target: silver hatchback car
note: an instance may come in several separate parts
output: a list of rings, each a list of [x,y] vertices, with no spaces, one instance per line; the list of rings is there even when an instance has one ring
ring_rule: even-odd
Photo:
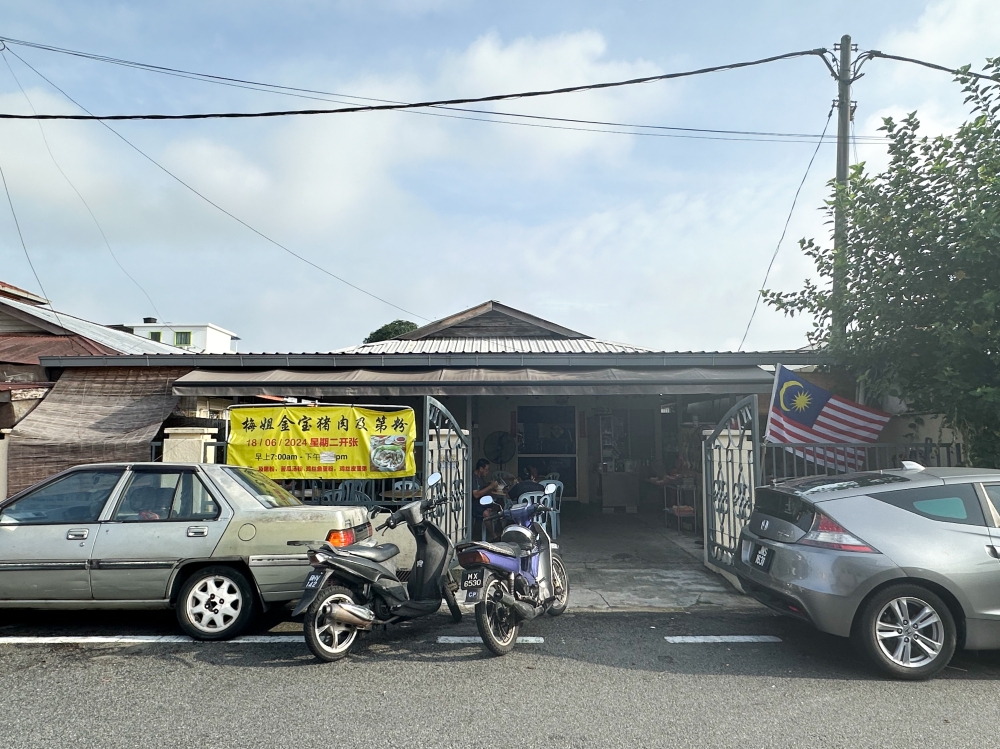
[[[0,608],[106,609],[175,608],[181,629],[197,639],[226,639],[246,628],[256,611],[299,598],[310,566],[304,549],[289,547],[288,541],[325,539],[337,547],[363,542],[373,534],[366,509],[359,507],[318,507],[305,504],[256,470],[221,465],[148,463],[83,465],[63,472],[0,503]]]
[[[741,534],[735,568],[745,591],[773,609],[813,623],[820,631],[852,638],[857,646],[884,674],[903,679],[926,679],[946,667],[956,649],[1000,649],[1000,471],[981,469],[926,469],[915,465],[909,470],[808,477],[757,489],[753,514]]]

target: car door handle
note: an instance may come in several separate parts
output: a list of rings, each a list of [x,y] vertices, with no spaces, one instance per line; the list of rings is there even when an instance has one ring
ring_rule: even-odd
[[[187,537],[206,537],[208,534],[208,528],[204,526],[192,526],[187,528]]]
[[[85,528],[81,528],[77,529],[70,529],[67,533],[66,538],[69,540],[82,540],[87,538],[89,534],[89,530]]]
[[[986,550],[989,555],[994,558],[1000,559],[1000,549],[993,545],[986,545]]]

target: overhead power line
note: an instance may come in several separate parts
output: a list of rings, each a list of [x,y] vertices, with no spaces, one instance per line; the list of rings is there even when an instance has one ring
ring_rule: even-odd
[[[668,131],[671,137],[720,140],[780,142],[809,142],[821,137],[817,134],[687,127],[640,124],[537,115],[451,106],[431,107],[445,111],[485,115],[490,117],[467,117],[436,112],[401,110],[416,114],[499,124],[543,127],[532,123],[510,122],[496,118],[503,117],[562,123],[645,130]],[[247,90],[321,101],[332,101],[336,103],[353,104],[342,99],[352,99],[390,104],[405,104],[406,102],[269,83],[172,68],[36,43],[0,37],[0,41],[145,71]],[[551,129],[630,135],[664,137],[660,132],[652,133],[550,126]],[[860,143],[884,143],[887,139],[883,136],[857,136]],[[751,136],[747,137],[706,137],[701,134],[712,136]]]
[[[117,137],[159,169],[200,198],[215,208],[276,247],[319,271],[372,298],[396,309],[429,322],[429,318],[408,310],[390,301],[368,291],[340,276],[333,273],[268,236],[209,198],[169,170],[139,148],[109,125],[98,118],[94,118]],[[86,108],[74,99],[70,95],[13,51],[8,51],[76,106],[86,112]]]
[[[53,306],[36,270],[26,246],[5,176],[1,165],[0,167],[0,181],[2,181],[7,199],[23,251],[36,282],[51,311],[53,312],[59,325],[64,327],[60,318]]]
[[[819,144],[817,144],[794,196],[785,224],[769,263],[763,281],[756,297],[754,306],[746,327],[743,337],[737,351],[741,351],[745,342],[765,287],[770,273],[786,234],[800,194],[809,174],[819,150]],[[834,111],[832,107],[822,131],[825,134],[829,126]]]
[[[917,59],[884,53],[877,50],[871,50],[859,55],[859,59],[866,57],[872,59],[886,59],[910,63],[936,70],[950,73],[956,76],[966,76],[996,82],[1000,82],[1000,78],[996,75],[988,75],[964,69],[957,69]]]
[[[159,318],[164,319],[162,315],[146,290],[124,267],[114,252],[104,231],[87,201],[66,174],[56,159],[47,140],[42,123],[38,121],[38,126],[44,144],[53,164],[82,203],[86,209],[98,230],[114,262],[125,275],[144,295]],[[34,106],[13,70],[6,56],[6,50],[1,53],[6,66],[32,111],[36,111]]]
[[[825,48],[783,54],[755,60],[708,67],[694,70],[608,82],[588,84],[544,90],[540,90],[485,96],[408,103],[374,104],[327,109],[279,110],[260,112],[233,112],[211,113],[110,115],[30,115],[0,114],[0,119],[37,119],[114,121],[133,120],[177,120],[262,118],[355,113],[360,112],[401,110],[448,106],[462,104],[522,99],[636,85],[656,81],[676,79],[760,65],[788,59],[810,56],[822,57],[828,52]]]

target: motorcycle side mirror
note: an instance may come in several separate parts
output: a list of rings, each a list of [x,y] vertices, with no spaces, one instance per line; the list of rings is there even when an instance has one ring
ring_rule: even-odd
[[[557,489],[556,484],[547,484],[544,490],[544,494],[549,495],[556,493]]]
[[[429,488],[441,482],[442,477],[439,471],[431,474],[428,478],[425,485]]]
[[[382,508],[378,506],[375,506],[369,509],[368,514],[369,520],[373,520],[382,510]]]
[[[480,497],[479,502],[481,506],[489,506],[493,504],[493,500],[490,496],[485,496],[481,498]]]

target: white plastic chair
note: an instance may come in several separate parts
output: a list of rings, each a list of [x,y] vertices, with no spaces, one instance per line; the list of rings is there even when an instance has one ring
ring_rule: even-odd
[[[561,530],[560,522],[561,510],[561,502],[564,490],[564,484],[560,481],[552,479],[546,479],[541,482],[546,487],[551,484],[556,485],[556,492],[550,496],[549,502],[550,510],[548,514],[550,523],[550,530],[553,539],[557,538]]]

